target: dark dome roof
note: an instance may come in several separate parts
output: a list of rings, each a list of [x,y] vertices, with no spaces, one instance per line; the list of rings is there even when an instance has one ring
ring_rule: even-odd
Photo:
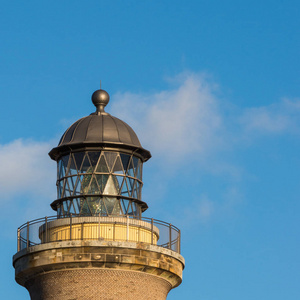
[[[119,119],[108,114],[102,114],[98,115],[94,114],[83,118],[77,121],[67,129],[67,130],[63,135],[60,141],[58,146],[74,144],[81,143],[111,143],[131,145],[131,146],[141,148],[141,145],[139,141],[137,136],[131,127],[127,124]]]
[[[57,147],[52,149],[49,154],[52,159],[57,160],[63,154],[72,150],[90,147],[101,147],[99,148],[107,147],[119,149],[121,148],[135,151],[141,155],[144,161],[148,160],[151,156],[150,152],[142,147],[136,134],[128,124],[117,118],[97,108],[97,112],[80,119],[70,126],[63,135]]]

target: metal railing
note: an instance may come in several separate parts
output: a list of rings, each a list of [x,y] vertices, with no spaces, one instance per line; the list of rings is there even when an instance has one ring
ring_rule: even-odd
[[[180,253],[180,230],[175,226],[169,223],[151,218],[144,217],[138,218],[134,218],[126,216],[109,217],[95,216],[80,216],[71,214],[69,218],[60,218],[53,216],[36,219],[25,223],[18,228],[18,251],[37,245],[55,241],[84,240],[128,241],[141,242],[154,245],[172,250],[176,252]],[[90,230],[93,234],[83,234],[84,231]],[[57,228],[64,228],[59,231],[59,236],[57,233]],[[82,226],[81,234],[77,234],[80,230],[79,226]],[[124,233],[120,236],[121,227]],[[132,233],[134,227],[134,238]],[[53,238],[55,230],[56,236]],[[145,239],[145,233],[147,236]]]

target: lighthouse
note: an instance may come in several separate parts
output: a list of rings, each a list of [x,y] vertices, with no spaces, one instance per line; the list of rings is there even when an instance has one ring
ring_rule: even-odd
[[[96,109],[88,116],[81,118],[69,127],[62,136],[57,146],[50,151],[49,155],[57,164],[57,199],[51,203],[51,208],[55,211],[55,215],[26,222],[18,228],[18,251],[13,257],[16,281],[28,290],[31,300],[80,300],[85,299],[164,300],[171,289],[176,287],[181,283],[184,260],[180,253],[180,230],[174,225],[164,221],[142,216],[149,206],[142,200],[143,174],[143,164],[151,158],[150,152],[143,148],[134,130],[123,121],[105,112],[105,107],[109,102],[110,98],[107,92],[101,89],[93,92],[92,101]]]

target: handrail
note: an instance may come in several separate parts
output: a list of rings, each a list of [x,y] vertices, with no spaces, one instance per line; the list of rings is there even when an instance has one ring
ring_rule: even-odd
[[[93,239],[102,240],[143,242],[172,250],[176,252],[180,253],[180,230],[175,226],[164,221],[146,217],[139,217],[118,215],[116,216],[103,216],[99,215],[91,216],[85,216],[72,214],[68,217],[64,217],[50,216],[32,220],[21,225],[18,229],[18,251],[36,245],[52,242],[54,233],[53,228],[61,228],[62,224],[64,229],[68,232],[68,236],[60,236],[56,241],[71,240],[88,240]],[[96,226],[97,229],[92,236],[85,236],[82,229],[80,237],[74,231],[80,224],[83,226]],[[112,235],[101,233],[101,226],[108,226],[111,224]],[[126,226],[126,233],[124,238],[120,237],[120,228]],[[81,223],[84,218],[90,221]],[[147,233],[149,238],[142,237]],[[135,230],[130,234],[129,230]],[[58,220],[64,221],[60,223]]]

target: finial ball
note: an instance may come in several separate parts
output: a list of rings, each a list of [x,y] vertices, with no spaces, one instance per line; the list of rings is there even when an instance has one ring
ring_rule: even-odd
[[[108,93],[104,90],[100,89],[101,90],[96,90],[92,95],[92,100],[93,104],[97,107],[101,106],[105,107],[108,103],[110,98]]]

